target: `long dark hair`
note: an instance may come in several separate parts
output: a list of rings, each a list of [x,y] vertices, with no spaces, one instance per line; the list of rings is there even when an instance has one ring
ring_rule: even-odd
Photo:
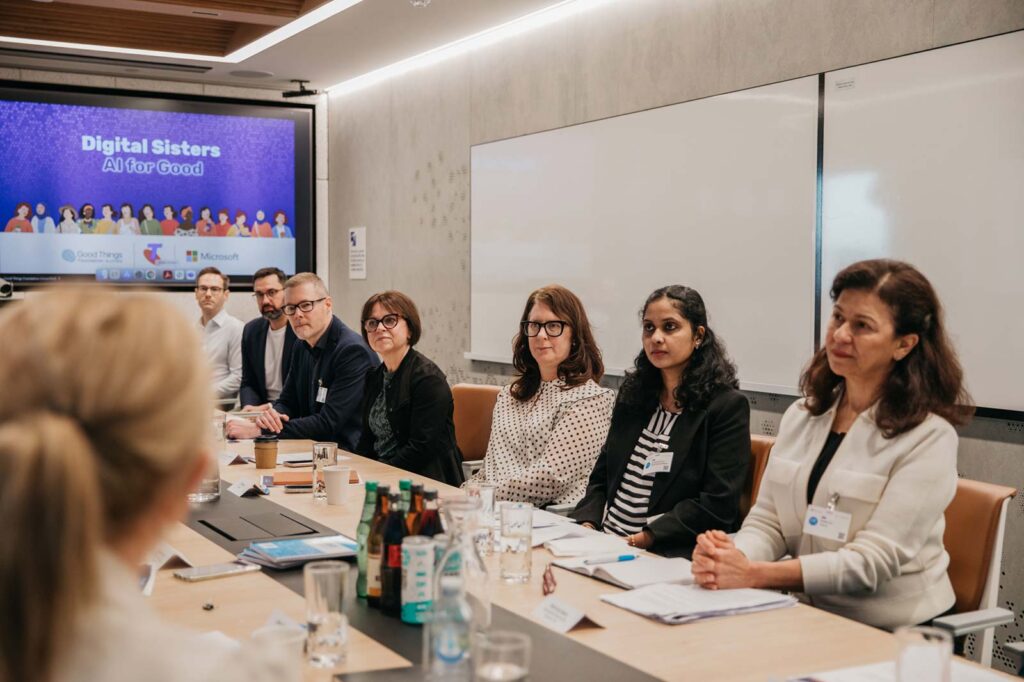
[[[558,375],[565,383],[565,389],[584,384],[587,380],[599,381],[603,375],[604,369],[601,352],[594,338],[587,315],[580,299],[568,289],[559,285],[549,285],[533,291],[528,298],[521,319],[526,321],[533,306],[538,302],[543,303],[568,324],[573,335],[569,356],[558,366]],[[535,396],[541,384],[540,368],[530,351],[527,338],[520,329],[513,341],[513,364],[519,375],[510,387],[511,395],[519,401],[527,401]]]
[[[705,331],[699,347],[695,348],[682,373],[682,380],[674,392],[675,403],[687,410],[693,411],[704,409],[722,390],[738,388],[735,365],[728,356],[723,343],[709,326],[705,304],[700,294],[694,289],[680,285],[670,285],[658,289],[651,293],[640,312],[641,320],[650,305],[663,298],[667,298],[683,318],[689,322],[694,333],[702,326]],[[619,393],[619,402],[639,412],[648,413],[656,408],[663,383],[661,371],[651,363],[645,351],[641,350],[635,360],[635,368],[627,374]]]
[[[892,314],[895,336],[915,334],[920,338],[917,344],[902,360],[896,362],[881,388],[875,420],[886,438],[892,438],[921,424],[931,412],[956,425],[965,424],[973,413],[972,401],[963,384],[963,371],[954,348],[945,330],[943,308],[929,280],[911,264],[895,260],[877,259],[857,262],[847,267],[836,275],[829,294],[834,303],[846,289],[876,293]],[[801,378],[801,389],[806,398],[806,407],[813,415],[820,415],[830,409],[838,396],[838,388],[845,381],[831,370],[824,346],[814,356]]]

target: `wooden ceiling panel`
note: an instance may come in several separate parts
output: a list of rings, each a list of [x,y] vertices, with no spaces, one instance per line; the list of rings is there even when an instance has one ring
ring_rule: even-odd
[[[105,6],[92,6],[75,2],[36,3],[29,0],[0,0],[0,35],[24,38],[106,46],[222,56],[239,46],[238,37],[244,36],[247,43],[269,32],[275,26],[229,21],[207,16],[192,16],[188,14],[148,12]],[[195,6],[210,10],[217,6],[228,12],[234,7],[244,7],[247,13],[274,13],[286,21],[296,16],[302,0],[215,0],[199,3],[188,0],[158,0],[164,5]]]
[[[219,11],[255,14],[291,18],[298,17],[303,5],[303,0],[163,0],[148,0],[160,4],[200,8],[204,10],[215,12]]]

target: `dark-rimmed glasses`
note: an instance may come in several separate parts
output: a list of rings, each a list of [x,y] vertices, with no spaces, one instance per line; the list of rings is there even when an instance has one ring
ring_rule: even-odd
[[[570,323],[558,320],[553,320],[545,322],[538,322],[526,320],[521,322],[521,330],[524,335],[528,337],[537,337],[543,327],[547,336],[552,338],[561,336],[565,328]]]
[[[310,301],[302,301],[297,304],[285,304],[281,309],[285,316],[293,316],[297,310],[304,312],[310,312],[317,303],[324,301],[328,297],[324,297]]]
[[[391,313],[379,319],[371,318],[364,320],[363,327],[367,333],[374,333],[380,325],[385,329],[389,330],[395,328],[402,316],[394,313]]]

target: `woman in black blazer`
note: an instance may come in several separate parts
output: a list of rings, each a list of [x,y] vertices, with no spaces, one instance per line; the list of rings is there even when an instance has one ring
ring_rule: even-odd
[[[617,397],[609,433],[588,483],[588,490],[571,515],[581,524],[625,537],[630,545],[671,556],[690,556],[699,533],[722,526],[734,530],[740,526],[739,501],[750,461],[749,404],[738,390],[735,368],[721,343],[708,325],[705,304],[696,290],[674,284],[657,290],[648,297],[642,312],[643,346]]]
[[[432,479],[458,486],[463,480],[461,457],[455,439],[452,396],[445,374],[431,361],[412,348],[419,339],[421,330],[419,314],[412,300],[396,290],[373,295],[363,306],[361,325],[363,337],[382,360],[381,365],[367,372],[362,408],[363,430],[356,448],[357,453]]]

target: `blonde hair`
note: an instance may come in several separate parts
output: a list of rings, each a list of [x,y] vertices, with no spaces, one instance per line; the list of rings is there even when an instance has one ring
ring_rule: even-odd
[[[125,536],[154,501],[154,493],[184,480],[205,448],[212,402],[209,380],[197,336],[183,316],[168,303],[148,294],[118,294],[98,288],[58,287],[7,308],[0,316],[0,383],[4,394],[0,404],[0,517],[6,526],[0,536],[0,601],[7,612],[0,622],[0,682],[49,679],[79,617],[98,595],[97,560],[102,547]]]
[[[310,272],[304,272],[295,274],[285,282],[284,286],[285,290],[306,284],[312,284],[317,292],[319,296],[327,297],[330,295],[322,279],[314,273]]]

